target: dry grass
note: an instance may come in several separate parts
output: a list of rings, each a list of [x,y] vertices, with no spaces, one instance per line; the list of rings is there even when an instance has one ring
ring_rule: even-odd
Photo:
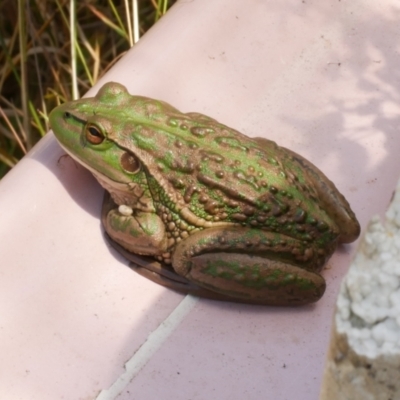
[[[82,1],[66,0],[1,0],[0,5],[0,178],[48,131],[47,114],[56,104],[78,97],[85,92],[165,13],[176,0],[86,0]]]

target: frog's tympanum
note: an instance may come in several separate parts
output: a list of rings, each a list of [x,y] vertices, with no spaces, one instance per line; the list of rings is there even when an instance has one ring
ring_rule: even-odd
[[[117,83],[106,83],[95,96],[63,104],[52,111],[50,121],[54,134],[65,150],[76,160],[90,170],[107,192],[103,207],[102,220],[106,232],[114,246],[135,263],[135,268],[150,279],[180,291],[216,299],[275,305],[296,305],[314,302],[324,294],[325,281],[319,272],[338,244],[355,241],[359,234],[359,224],[348,203],[326,176],[303,157],[264,138],[250,138],[202,114],[181,112],[164,102],[129,94],[124,86]]]

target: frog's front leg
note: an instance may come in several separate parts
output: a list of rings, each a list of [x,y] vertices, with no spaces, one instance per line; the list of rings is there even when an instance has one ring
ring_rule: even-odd
[[[203,230],[192,235],[187,239],[178,244],[172,257],[172,263],[175,271],[197,285],[225,296],[227,300],[235,299],[239,301],[263,304],[278,305],[299,305],[317,301],[323,294],[325,290],[325,280],[317,272],[330,254],[322,254],[313,245],[274,233],[257,230],[231,227],[227,229],[215,228]]]
[[[102,214],[102,222],[105,229],[110,238],[129,252],[143,255],[160,256],[166,251],[167,245],[167,238],[165,232],[165,226],[157,214],[148,212],[135,212],[129,213],[129,207],[127,207],[125,212],[115,204],[110,195],[106,192],[103,203]]]

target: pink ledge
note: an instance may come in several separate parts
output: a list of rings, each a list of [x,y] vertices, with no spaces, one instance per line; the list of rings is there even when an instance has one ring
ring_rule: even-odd
[[[313,306],[291,309],[233,304],[185,297],[146,280],[129,269],[126,262],[105,244],[99,221],[102,191],[92,177],[64,154],[50,133],[0,182],[0,330],[0,398],[30,400],[81,399],[121,400],[134,399],[317,399],[319,391],[335,301],[339,285],[357,245],[342,246],[330,260],[324,272],[328,287],[323,299]],[[400,125],[398,55],[399,6],[396,1],[280,0],[182,0],[95,86],[92,95],[104,81],[118,81],[126,85],[131,93],[163,99],[182,110],[202,112],[251,136],[267,137],[304,155],[326,173],[349,200],[363,227],[373,214],[384,214],[399,174]]]

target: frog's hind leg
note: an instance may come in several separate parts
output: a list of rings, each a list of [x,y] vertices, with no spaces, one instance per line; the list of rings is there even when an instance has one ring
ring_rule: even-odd
[[[199,286],[223,295],[234,301],[270,305],[293,306],[313,303],[321,298],[326,288],[324,279],[318,272],[326,258],[319,255],[317,250],[311,243],[302,248],[303,244],[295,239],[259,230],[243,229],[239,227],[231,227],[224,230],[214,228],[197,232],[178,244],[173,254],[172,261],[176,272]]]

